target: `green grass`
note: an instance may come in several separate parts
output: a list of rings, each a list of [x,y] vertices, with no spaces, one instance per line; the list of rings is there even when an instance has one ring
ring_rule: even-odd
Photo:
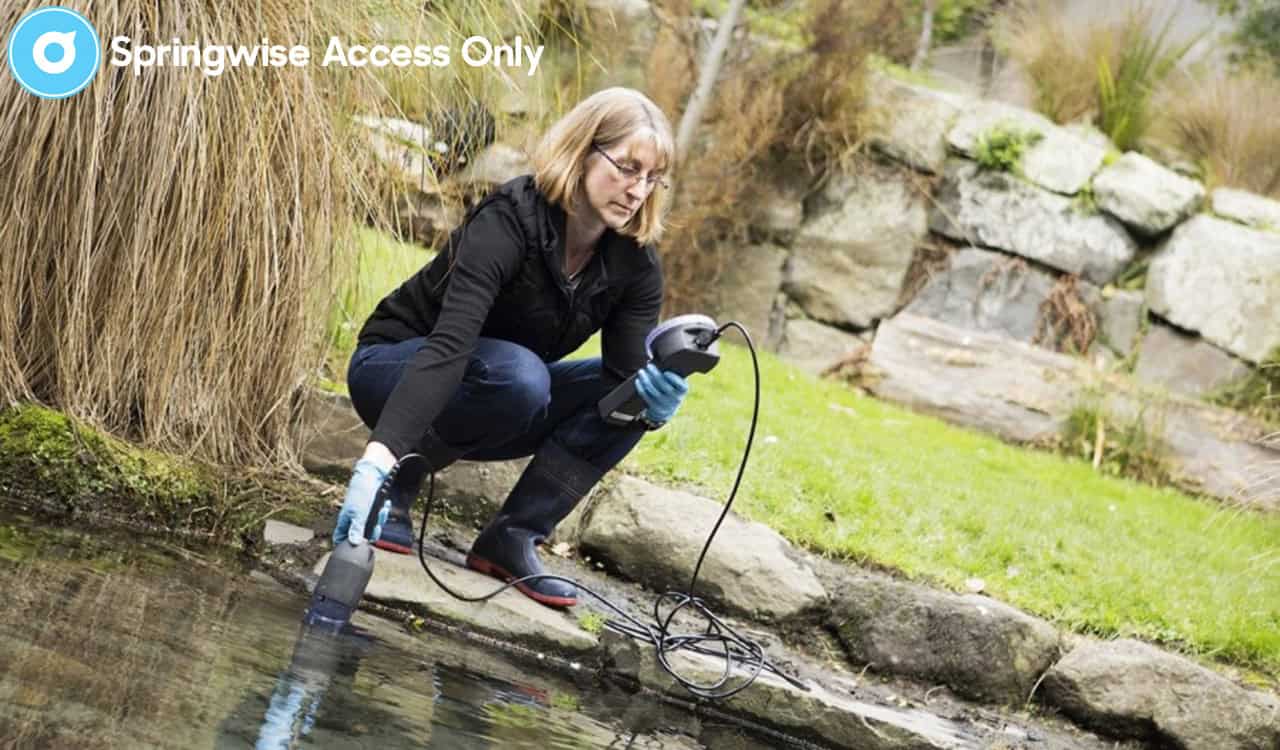
[[[967,578],[981,578],[991,595],[1077,631],[1145,638],[1280,674],[1280,519],[1236,512],[1179,493],[1100,475],[1086,463],[1017,447],[910,412],[811,377],[768,355],[762,357],[763,398],[755,447],[734,509],[815,551],[898,569],[911,578],[928,579],[959,590]],[[627,461],[629,469],[656,479],[686,485],[722,502],[731,486],[750,419],[752,375],[748,353],[737,347],[725,347],[723,362],[713,373],[692,378],[690,400],[670,426],[646,439]]]
[[[345,376],[347,360],[354,349],[358,333],[365,320],[384,296],[415,273],[434,256],[434,252],[415,244],[402,242],[388,235],[366,227],[360,227],[357,231],[357,253],[354,273],[346,277],[333,301],[328,327],[331,353],[327,361],[330,380],[321,383],[324,388],[345,392]]]
[[[1280,518],[1237,512],[1180,493],[1101,475],[1086,462],[1021,448],[883,403],[829,381],[820,381],[765,353],[761,358],[763,390],[759,428],[736,511],[771,526],[796,543],[828,555],[896,569],[908,576],[960,589],[967,578],[982,578],[991,595],[1080,632],[1140,637],[1280,674]],[[744,348],[723,345],[723,362],[710,374],[692,376],[690,399],[670,426],[647,437],[625,462],[627,471],[688,488],[722,502],[732,484],[751,417],[752,378],[750,357]],[[361,276],[366,289],[395,287],[413,264],[385,259],[376,266],[381,282]],[[420,250],[371,241],[369,253],[404,252],[418,259]],[[598,341],[592,340],[575,357],[598,353]]]

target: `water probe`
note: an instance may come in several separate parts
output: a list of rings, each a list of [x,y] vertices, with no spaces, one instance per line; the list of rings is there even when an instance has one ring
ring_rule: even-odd
[[[434,502],[435,473],[429,475],[427,496],[418,535],[418,559],[424,571],[441,589],[460,601],[483,602],[518,584],[538,579],[561,580],[596,598],[620,618],[605,622],[611,630],[653,644],[661,666],[695,697],[724,700],[748,687],[765,670],[808,692],[808,686],[771,664],[760,645],[742,636],[707,608],[705,602],[694,594],[699,572],[713,539],[730,510],[743,477],[756,430],[760,399],[760,380],[757,356],[749,332],[735,320],[718,327],[712,319],[703,315],[682,315],[664,322],[646,337],[646,349],[655,366],[687,376],[696,372],[709,372],[720,360],[716,342],[730,326],[742,333],[752,358],[754,378],[754,399],[751,423],[738,472],[726,502],[699,555],[686,592],[668,591],[655,599],[652,624],[642,623],[602,595],[574,580],[549,573],[516,578],[486,594],[472,597],[452,590],[431,571],[424,552],[425,531]],[[309,625],[326,625],[337,631],[351,616],[373,571],[372,544],[355,546],[345,541],[338,544],[318,583],[304,621]],[[634,388],[634,374],[602,399],[598,407],[604,420],[621,426],[643,420],[644,403]],[[720,678],[710,684],[694,682],[676,673],[667,656],[682,648],[704,655],[724,657],[725,666]],[[398,462],[380,488],[375,507],[380,499],[384,514],[390,503],[390,489],[399,478],[408,483],[421,473],[426,460],[418,454],[407,454]],[[685,607],[702,616],[707,624],[703,632],[687,634],[671,633],[671,622]],[[738,685],[728,685],[734,663],[748,667],[748,675]],[[371,535],[381,513],[371,513],[365,536]],[[664,602],[671,608],[664,615]]]

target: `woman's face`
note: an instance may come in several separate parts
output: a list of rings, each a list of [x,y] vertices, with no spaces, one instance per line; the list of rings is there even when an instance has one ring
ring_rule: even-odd
[[[631,220],[649,195],[663,176],[655,172],[658,156],[652,131],[646,128],[638,130],[623,140],[605,147],[594,148],[588,153],[584,181],[585,205],[608,227],[618,232]]]

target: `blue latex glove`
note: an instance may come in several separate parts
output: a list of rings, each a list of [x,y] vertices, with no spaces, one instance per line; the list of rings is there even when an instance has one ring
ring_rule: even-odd
[[[370,458],[361,458],[355,465],[333,535],[333,541],[335,545],[345,539],[354,545],[377,540],[390,511],[390,500],[386,498],[378,512],[378,521],[371,538],[367,540],[362,536],[378,490],[390,471],[391,465],[384,466]]]
[[[665,423],[673,417],[689,390],[687,380],[675,372],[659,370],[654,363],[650,363],[637,372],[635,384],[636,389],[646,405],[646,416],[654,422]]]

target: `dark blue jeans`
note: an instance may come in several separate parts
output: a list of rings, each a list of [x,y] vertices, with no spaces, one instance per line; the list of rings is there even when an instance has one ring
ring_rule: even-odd
[[[602,474],[612,468],[637,444],[645,432],[641,427],[608,425],[599,415],[596,404],[609,391],[599,358],[545,363],[531,351],[513,342],[481,337],[477,343],[460,386],[431,426],[440,440],[452,446],[466,447],[462,458],[469,460],[503,460],[532,455],[551,437],[569,453],[591,464]],[[410,359],[425,345],[426,338],[419,337],[392,344],[371,344],[356,348],[348,369],[348,384],[353,406],[371,430]]]

